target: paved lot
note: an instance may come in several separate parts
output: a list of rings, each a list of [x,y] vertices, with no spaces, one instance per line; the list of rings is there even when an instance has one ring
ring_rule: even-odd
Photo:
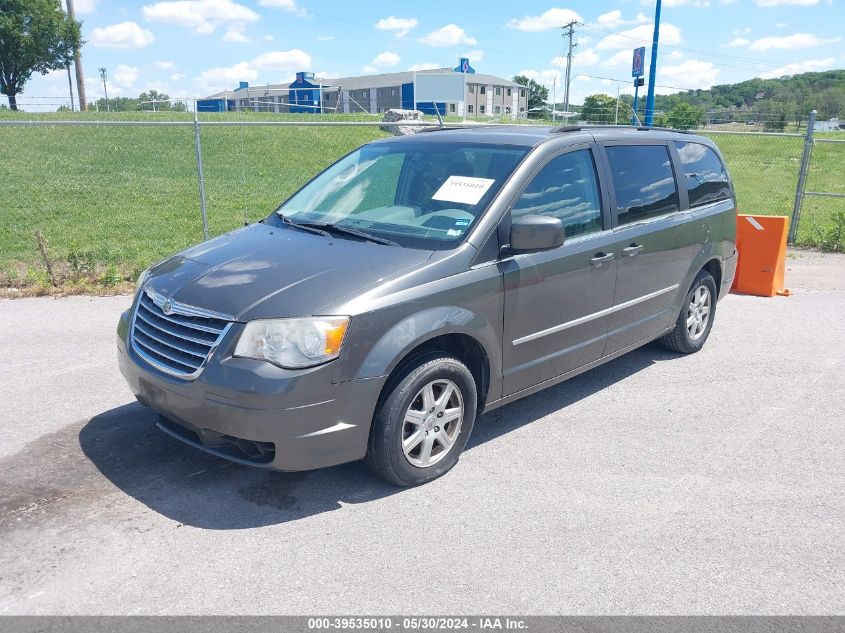
[[[819,614],[845,611],[845,257],[800,253],[788,261],[790,298],[729,297],[720,303],[713,335],[701,354],[679,358],[651,345],[559,386],[483,417],[459,466],[444,479],[414,490],[396,490],[372,478],[360,463],[304,474],[269,473],[232,465],[179,444],[155,430],[151,413],[133,402],[115,367],[113,326],[128,297],[0,300],[0,398],[0,614],[125,613],[612,613]]]

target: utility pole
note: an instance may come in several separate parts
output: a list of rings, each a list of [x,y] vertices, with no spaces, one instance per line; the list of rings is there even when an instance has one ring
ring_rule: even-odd
[[[70,101],[70,106],[72,113],[74,110],[74,104],[73,85],[70,68],[70,64],[67,64],[67,70],[69,87]]]
[[[618,80],[617,83],[617,92],[615,112],[615,118],[614,125],[618,125],[619,104],[620,100],[620,84]]]
[[[107,69],[104,67],[100,67],[99,70],[103,83],[104,93],[107,110],[110,112],[110,108],[108,99],[107,88]]]
[[[645,117],[644,126],[653,126],[656,71],[657,65],[658,45],[661,8],[661,0],[656,0],[655,15],[653,37],[649,75],[648,91],[647,96]]]
[[[84,76],[82,65],[82,61],[80,48],[76,47],[74,51],[75,67],[77,90],[80,111],[87,111],[87,103]],[[73,0],[66,0],[67,12],[70,18],[75,19],[75,16]]]
[[[574,27],[579,24],[577,21],[573,21],[562,27],[564,30],[564,36],[568,38],[568,46],[567,61],[565,77],[564,106],[564,112],[569,113],[569,96],[570,86],[571,66],[573,50],[574,47],[573,42]],[[564,114],[565,118],[568,114]]]

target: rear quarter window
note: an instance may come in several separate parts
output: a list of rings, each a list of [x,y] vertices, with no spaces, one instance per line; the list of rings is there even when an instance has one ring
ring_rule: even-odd
[[[681,159],[691,208],[730,198],[732,193],[726,169],[717,154],[710,148],[700,143],[675,141],[675,144]]]

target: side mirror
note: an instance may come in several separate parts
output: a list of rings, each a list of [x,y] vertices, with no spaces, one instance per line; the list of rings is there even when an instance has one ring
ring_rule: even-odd
[[[546,251],[559,247],[564,243],[565,233],[563,225],[560,219],[542,215],[526,215],[513,222],[510,231],[510,243],[507,249],[507,255]]]

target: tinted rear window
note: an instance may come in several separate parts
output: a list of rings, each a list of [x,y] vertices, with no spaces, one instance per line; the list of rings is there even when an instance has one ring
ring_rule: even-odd
[[[730,198],[731,190],[726,171],[723,164],[716,153],[710,148],[700,143],[688,142],[675,142],[676,146],[682,161],[688,191],[690,208]]]
[[[650,146],[632,145],[630,146],[611,146],[606,148],[613,180],[619,224],[626,224],[661,215],[678,211],[679,207],[679,197],[667,147],[662,145]]]

